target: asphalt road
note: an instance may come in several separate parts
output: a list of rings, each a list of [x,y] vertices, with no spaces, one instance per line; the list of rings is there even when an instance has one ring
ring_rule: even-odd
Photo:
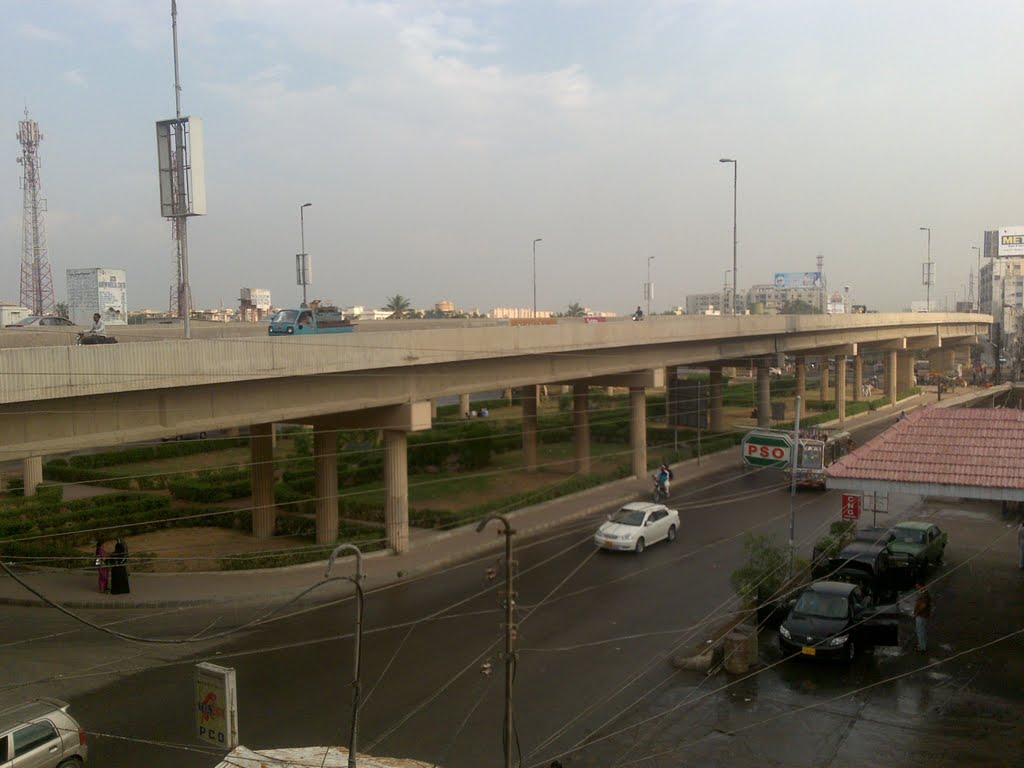
[[[1013,656],[996,653],[961,664],[916,672],[925,660],[897,649],[850,666],[781,664],[769,631],[762,640],[762,668],[746,680],[674,670],[667,658],[700,638],[732,608],[729,576],[741,558],[743,531],[767,532],[784,544],[788,535],[790,498],[777,474],[736,472],[701,479],[700,489],[677,477],[674,502],[681,508],[682,530],[676,543],[651,546],[643,555],[596,552],[590,540],[597,519],[557,530],[542,540],[516,543],[518,654],[514,691],[517,751],[524,766],[546,767],[558,756],[565,766],[792,765],[865,765],[945,765],[958,748],[983,759],[970,765],[1013,765],[997,760],[1024,754],[1013,704],[1019,685],[1000,693],[1000,666]],[[92,762],[102,766],[213,766],[220,754],[202,748],[193,736],[192,662],[214,661],[237,669],[241,741],[251,748],[347,743],[351,701],[353,602],[349,600],[273,622],[218,643],[153,647],[112,640],[41,608],[0,610],[0,661],[11,677],[2,695],[61,695],[92,734]],[[503,676],[500,579],[489,580],[487,570],[504,564],[496,557],[367,595],[359,750],[374,754],[413,757],[453,768],[502,765]],[[125,621],[124,632],[178,638],[238,625],[250,617],[241,611],[206,608],[128,616],[94,611],[92,619]],[[796,498],[797,539],[803,552],[838,513],[838,494],[810,492]],[[917,499],[897,501],[891,517],[918,512]],[[896,673],[907,676],[876,686]]]

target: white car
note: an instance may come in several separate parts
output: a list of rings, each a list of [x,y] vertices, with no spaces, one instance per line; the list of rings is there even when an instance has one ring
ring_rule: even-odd
[[[634,551],[639,554],[649,545],[664,540],[671,542],[675,540],[679,526],[679,512],[660,504],[645,502],[628,503],[610,516],[599,528],[594,537],[595,544],[603,549]]]

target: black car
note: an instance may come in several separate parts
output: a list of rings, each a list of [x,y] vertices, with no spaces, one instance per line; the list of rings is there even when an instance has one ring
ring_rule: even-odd
[[[894,553],[890,548],[890,537],[868,534],[868,540],[855,539],[825,563],[818,564],[814,571],[815,578],[856,583],[875,603],[895,600],[899,592],[913,587],[916,572],[912,567],[912,558],[902,553]]]
[[[852,661],[859,649],[898,644],[898,616],[879,610],[857,584],[835,581],[820,581],[809,586],[792,604],[791,609],[779,628],[780,647],[784,654],[824,658],[836,658]]]

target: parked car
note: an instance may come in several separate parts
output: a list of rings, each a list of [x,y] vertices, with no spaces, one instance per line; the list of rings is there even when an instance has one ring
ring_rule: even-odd
[[[894,539],[889,546],[894,553],[900,553],[909,556],[921,576],[926,575],[928,568],[933,565],[938,566],[942,565],[948,537],[947,533],[930,523],[913,521],[900,522],[893,527]]]
[[[42,698],[34,701],[0,708],[0,766],[14,765],[18,768],[79,768],[86,762],[88,755],[85,730],[67,712],[69,705],[59,700]]]
[[[161,442],[181,441],[202,439],[206,439],[207,433],[204,431],[194,433],[180,434],[173,437],[167,437],[161,438]]]
[[[55,316],[28,316],[13,324],[9,324],[4,327],[9,328],[31,328],[33,329],[43,327],[75,327],[75,324],[67,318]]]
[[[649,545],[663,540],[674,541],[679,527],[679,512],[660,504],[645,502],[635,502],[627,504],[608,517],[595,534],[594,541],[597,546],[604,549],[635,551],[638,555]]]
[[[877,603],[895,600],[899,592],[913,587],[917,574],[914,568],[912,558],[907,554],[890,552],[888,541],[874,540],[853,540],[813,574],[818,578],[824,578],[856,584]]]
[[[889,545],[895,538],[895,534],[890,528],[874,527],[866,527],[857,529],[854,533],[853,541],[861,542],[878,543]]]
[[[810,585],[793,601],[788,614],[779,627],[779,643],[783,654],[823,658],[837,658],[852,661],[860,649],[886,645],[898,645],[898,614],[877,608],[871,599],[858,585],[839,581],[821,581]]]

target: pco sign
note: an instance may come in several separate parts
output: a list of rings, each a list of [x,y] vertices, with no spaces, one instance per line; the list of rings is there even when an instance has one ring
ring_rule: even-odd
[[[195,699],[193,705],[195,713],[196,733],[198,740],[207,745],[212,745],[229,751],[238,745],[237,693],[234,669],[208,663],[198,663],[195,668]]]

